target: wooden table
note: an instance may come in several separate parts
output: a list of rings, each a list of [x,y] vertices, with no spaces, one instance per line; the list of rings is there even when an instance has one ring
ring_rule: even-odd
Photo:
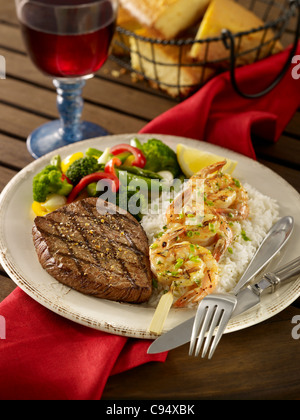
[[[292,338],[292,318],[296,315],[300,315],[300,299],[278,315],[254,327],[224,336],[218,351],[211,361],[187,357],[188,346],[186,345],[169,353],[166,363],[150,363],[110,378],[104,392],[103,399],[160,399],[164,400],[171,399],[300,399],[300,360],[299,341]],[[27,151],[25,141],[28,134],[35,128],[43,123],[57,118],[55,91],[51,81],[36,70],[27,56],[23,44],[15,15],[14,2],[10,1],[0,0],[0,55],[5,56],[7,68],[7,80],[0,80],[0,189],[2,190],[15,174],[33,160]],[[88,82],[84,91],[85,104],[83,118],[100,124],[113,134],[138,132],[146,123],[175,105],[174,101],[140,83],[136,84],[132,82],[129,74],[121,75],[112,71],[116,66],[109,61],[93,80]],[[300,112],[297,112],[286,128],[278,143],[271,144],[261,139],[254,139],[255,148],[259,161],[279,174],[300,192]],[[4,299],[16,286],[1,268],[0,275],[0,302]]]

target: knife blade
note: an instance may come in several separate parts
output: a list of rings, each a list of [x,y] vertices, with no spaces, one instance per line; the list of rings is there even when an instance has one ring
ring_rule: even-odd
[[[254,307],[260,303],[262,294],[273,293],[277,290],[279,286],[293,280],[295,276],[300,275],[300,257],[299,257],[282,267],[274,273],[266,273],[259,282],[253,285],[250,285],[243,289],[236,295],[237,299],[237,305],[232,315],[232,318]],[[156,339],[149,347],[147,353],[150,354],[155,354],[171,350],[189,342],[191,338],[195,317],[192,317]]]
[[[147,354],[154,354],[163,352],[171,350],[187,343],[190,341],[194,323],[195,317],[193,317],[180,324],[169,331],[165,333],[159,337],[152,343],[148,349]],[[239,303],[240,297],[248,295],[242,294],[243,290],[237,294],[238,303],[233,315],[236,316],[244,311],[243,308],[247,306],[246,301],[246,297],[244,297],[243,301]],[[253,298],[254,306],[256,303],[254,296]],[[240,308],[241,312],[238,312],[238,308]]]

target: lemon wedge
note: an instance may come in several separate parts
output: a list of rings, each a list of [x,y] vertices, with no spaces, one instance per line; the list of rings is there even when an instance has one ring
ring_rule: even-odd
[[[227,164],[223,167],[223,172],[230,174],[233,172],[237,165],[237,162],[229,159],[225,157],[220,156],[204,151],[186,146],[182,144],[177,144],[177,156],[178,162],[184,175],[189,178],[202,169],[211,164],[222,161],[227,160]]]

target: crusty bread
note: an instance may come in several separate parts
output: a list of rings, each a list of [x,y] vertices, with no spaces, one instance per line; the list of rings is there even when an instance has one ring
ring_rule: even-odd
[[[182,46],[182,53],[177,45],[167,45],[153,44],[132,37],[130,38],[131,50],[131,62],[133,69],[144,74],[147,78],[157,80],[158,84],[150,81],[153,87],[158,87],[165,91],[172,97],[183,96],[187,96],[193,90],[193,86],[202,84],[215,74],[215,70],[197,65],[189,56],[190,46]],[[143,37],[152,38],[156,39],[157,35],[147,29],[142,29],[136,32],[136,34]],[[179,73],[179,63],[181,60],[182,65]]]
[[[205,39],[211,37],[217,37],[221,35],[221,31],[225,28],[230,30],[234,34],[246,31],[264,26],[264,22],[250,11],[234,1],[228,0],[212,0],[203,18],[196,36],[196,40]],[[243,65],[251,63],[268,55],[273,47],[272,53],[280,52],[283,46],[277,41],[274,46],[273,40],[262,47],[258,55],[256,48],[263,42],[269,41],[275,36],[270,28],[265,35],[263,30],[242,37],[241,42],[235,41],[240,53],[250,51],[237,59],[236,65]],[[205,59],[207,61],[224,61],[225,65],[229,60],[229,51],[225,47],[223,41],[215,41],[209,43],[209,50],[206,49],[207,44],[198,43],[193,45],[190,53],[191,57],[201,62]]]
[[[117,22],[117,26],[119,26],[129,31],[133,32],[141,28],[141,24],[125,9],[120,5],[118,12]],[[130,46],[129,37],[125,35],[121,35],[116,31],[114,37],[112,44],[112,54],[119,56],[125,56],[130,55]],[[118,42],[121,44],[119,46]]]
[[[128,10],[131,14],[133,16],[145,26],[149,28],[154,29],[159,32],[162,38],[167,39],[171,39],[194,24],[201,19],[208,5],[210,0],[120,0],[121,6]]]

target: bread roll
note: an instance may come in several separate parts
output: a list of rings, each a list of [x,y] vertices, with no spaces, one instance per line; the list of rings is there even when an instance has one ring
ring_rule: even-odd
[[[166,39],[171,39],[194,24],[201,19],[208,5],[210,0],[120,0],[121,6],[128,10],[141,24],[149,28],[154,29],[160,33],[160,37]]]
[[[153,44],[132,37],[130,38],[131,50],[131,62],[133,69],[144,74],[147,78],[157,80],[158,84],[150,80],[150,84],[154,87],[158,87],[165,91],[172,97],[183,96],[187,96],[196,87],[193,85],[199,85],[205,82],[215,74],[215,70],[197,65],[189,56],[190,47],[189,45],[181,47],[174,45],[167,45]],[[140,36],[152,38],[156,39],[155,34],[145,29],[135,32]],[[182,64],[179,71],[179,64],[180,60]]]
[[[212,37],[219,37],[223,28],[228,29],[234,34],[246,31],[264,26],[264,22],[250,11],[234,1],[228,0],[212,0],[203,18],[196,36],[196,40],[200,40]],[[241,65],[249,64],[270,54],[278,52],[282,50],[282,46],[279,41],[275,42],[271,41],[274,36],[273,30],[269,29],[266,33],[262,30],[248,35],[244,35],[236,39],[236,47],[239,53],[250,51],[237,59],[236,64]],[[209,43],[209,47],[207,51],[207,43],[202,43],[194,44],[190,54],[192,58],[202,61],[223,61],[223,65],[228,66],[230,51],[225,48],[223,41],[214,41]],[[263,46],[258,53],[257,48],[262,42],[265,43],[270,41],[267,45]]]
[[[120,5],[118,12],[117,22],[117,26],[121,27],[132,32],[133,32],[141,28],[141,24],[125,9]],[[119,56],[130,56],[130,50],[129,52],[130,46],[129,37],[125,35],[115,32],[113,41],[112,42],[112,54]],[[125,46],[125,47],[118,45],[117,41],[118,42]],[[125,50],[127,46],[128,50]]]

